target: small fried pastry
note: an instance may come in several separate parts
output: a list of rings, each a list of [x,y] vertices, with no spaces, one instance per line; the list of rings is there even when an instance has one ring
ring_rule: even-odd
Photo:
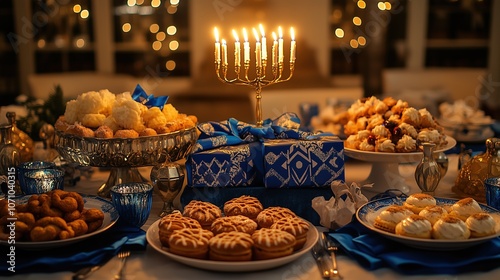
[[[99,228],[100,228],[103,222],[104,218],[104,214],[101,210],[92,208],[93,209],[84,209],[81,214],[81,219],[85,221],[87,223],[88,227],[88,233],[93,232]]]
[[[471,233],[464,221],[457,217],[452,215],[449,215],[437,221],[433,226],[432,237],[435,239],[458,240],[464,240],[469,238]]]
[[[200,259],[206,259],[208,255],[209,246],[208,248],[209,240],[213,237],[213,233],[207,230],[200,229],[182,228],[184,229],[177,230],[172,233],[169,238],[169,247],[171,253],[187,257],[195,258]]]
[[[252,258],[252,252],[253,240],[250,234],[241,232],[234,231],[232,232],[226,232],[219,234],[215,236],[209,240],[209,259],[219,261],[250,261]]]
[[[76,236],[80,236],[87,233],[88,231],[88,227],[87,223],[83,220],[81,219],[77,219],[66,224],[74,231],[75,238]]]
[[[495,234],[496,232],[496,223],[494,219],[490,214],[486,213],[476,213],[471,215],[467,218],[465,222],[471,233],[471,237],[474,238],[483,237]]]
[[[211,231],[216,235],[226,232],[236,231],[251,234],[257,229],[257,223],[251,219],[245,216],[239,215],[234,216],[228,216],[217,218],[211,225]]]
[[[116,131],[114,135],[114,138],[135,138],[139,137],[139,133],[137,131],[130,129],[122,129],[117,131]]]
[[[406,208],[399,205],[390,205],[379,213],[375,219],[374,223],[374,227],[381,230],[391,233],[395,233],[395,229],[397,224],[404,219],[410,216],[413,212]]]
[[[82,137],[94,137],[95,135],[93,130],[79,124],[73,124],[68,127],[65,132],[69,134],[71,134]]]
[[[113,138],[114,134],[113,130],[108,126],[104,125],[100,126],[95,130],[95,137],[98,138],[105,138],[103,139]]]
[[[436,205],[436,201],[434,197],[430,195],[423,193],[416,193],[409,196],[408,196],[403,204],[403,206],[407,208],[413,212],[413,213],[418,215],[425,207],[430,206],[434,206]]]
[[[197,220],[204,229],[210,230],[211,225],[217,218],[221,217],[222,213],[219,207],[211,203],[197,200],[191,200],[184,208],[183,215]]]
[[[430,221],[425,218],[417,214],[413,214],[408,217],[404,219],[396,225],[395,232],[398,235],[409,237],[419,238],[426,239],[431,239],[432,226]]]
[[[182,216],[181,212],[175,212],[173,213],[162,217],[159,223],[159,239],[163,246],[168,247],[168,241],[172,233],[177,230],[184,228],[202,228],[198,221],[191,218]]]
[[[291,234],[282,230],[266,228],[262,228],[252,233],[252,239],[254,242],[254,249],[253,253],[256,260],[261,260],[270,259],[287,256],[292,254],[296,241],[295,237]]]
[[[271,227],[271,229],[277,229],[285,231],[293,235],[296,239],[296,243],[294,247],[294,251],[301,249],[307,241],[307,236],[309,228],[309,224],[302,219],[298,217],[292,218],[283,218],[276,221]]]
[[[269,228],[278,220],[284,218],[292,218],[296,217],[296,214],[288,208],[276,206],[272,206],[274,207],[269,207],[263,210],[259,213],[257,217],[257,221],[258,225],[262,228]]]
[[[260,201],[256,198],[251,196],[246,195],[242,195],[242,196],[231,199],[224,203],[223,209],[226,216],[230,216],[241,215],[245,216],[255,221],[259,213],[263,210],[263,206]]]

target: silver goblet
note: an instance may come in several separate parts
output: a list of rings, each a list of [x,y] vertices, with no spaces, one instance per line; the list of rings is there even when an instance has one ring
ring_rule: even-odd
[[[164,203],[161,211],[158,216],[162,217],[172,213],[175,209],[173,202],[181,190],[183,186],[185,177],[184,172],[182,168],[178,163],[168,161],[160,165],[153,167],[151,171],[151,179],[156,190],[159,195]]]

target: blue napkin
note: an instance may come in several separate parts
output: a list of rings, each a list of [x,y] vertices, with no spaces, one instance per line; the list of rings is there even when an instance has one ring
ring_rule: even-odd
[[[127,227],[118,223],[106,231],[79,242],[68,245],[55,248],[40,250],[24,250],[17,247],[15,251],[15,274],[7,269],[11,266],[4,261],[0,262],[0,275],[11,275],[23,273],[43,273],[63,271],[76,271],[82,268],[102,264],[106,262],[118,253],[120,249],[125,248],[132,250],[145,250],[147,244],[145,232],[138,228]],[[6,256],[9,252],[9,246],[2,246],[2,256]]]
[[[367,229],[356,220],[330,234],[330,236],[338,242],[343,251],[358,262],[363,267],[369,270],[373,270],[386,267],[391,268],[402,274],[454,274],[470,272],[486,271],[498,268],[500,261],[500,238],[495,238],[489,241],[470,248],[452,251],[432,251],[413,248],[391,240],[372,232]]]

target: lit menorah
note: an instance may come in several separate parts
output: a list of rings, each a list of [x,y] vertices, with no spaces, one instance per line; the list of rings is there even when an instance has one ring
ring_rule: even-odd
[[[250,66],[250,46],[246,29],[243,27],[244,49],[243,67],[244,71],[241,71],[241,57],[239,37],[236,31],[232,30],[235,41],[235,49],[234,54],[235,58],[234,69],[236,77],[232,79],[227,78],[228,67],[227,50],[227,42],[223,39],[219,43],[219,34],[217,28],[214,28],[215,40],[215,68],[218,79],[223,82],[234,85],[244,85],[254,87],[256,91],[256,109],[257,126],[262,126],[263,122],[262,115],[261,96],[262,88],[274,84],[284,82],[290,80],[294,72],[296,45],[295,37],[293,28],[290,29],[291,42],[290,47],[290,72],[287,78],[282,77],[284,65],[283,40],[283,35],[281,27],[278,28],[278,37],[273,31],[272,60],[272,79],[266,79],[267,55],[267,49],[265,33],[262,25],[259,25],[260,35],[254,27],[253,32],[256,39],[255,52],[255,61],[256,69],[255,78],[251,79],[248,74]]]

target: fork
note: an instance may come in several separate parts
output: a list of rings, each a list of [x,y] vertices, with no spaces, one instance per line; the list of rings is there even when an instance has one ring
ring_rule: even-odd
[[[123,274],[123,272],[127,258],[130,256],[130,251],[126,250],[122,251],[120,251],[117,256],[121,261],[120,267],[118,272],[115,274],[114,279],[118,280],[122,278]]]
[[[336,252],[338,251],[338,247],[333,241],[328,238],[327,233],[323,233],[322,235],[323,241],[325,248],[330,254],[332,261],[332,267],[330,277],[330,279],[343,279],[338,270],[338,266],[336,256]]]

